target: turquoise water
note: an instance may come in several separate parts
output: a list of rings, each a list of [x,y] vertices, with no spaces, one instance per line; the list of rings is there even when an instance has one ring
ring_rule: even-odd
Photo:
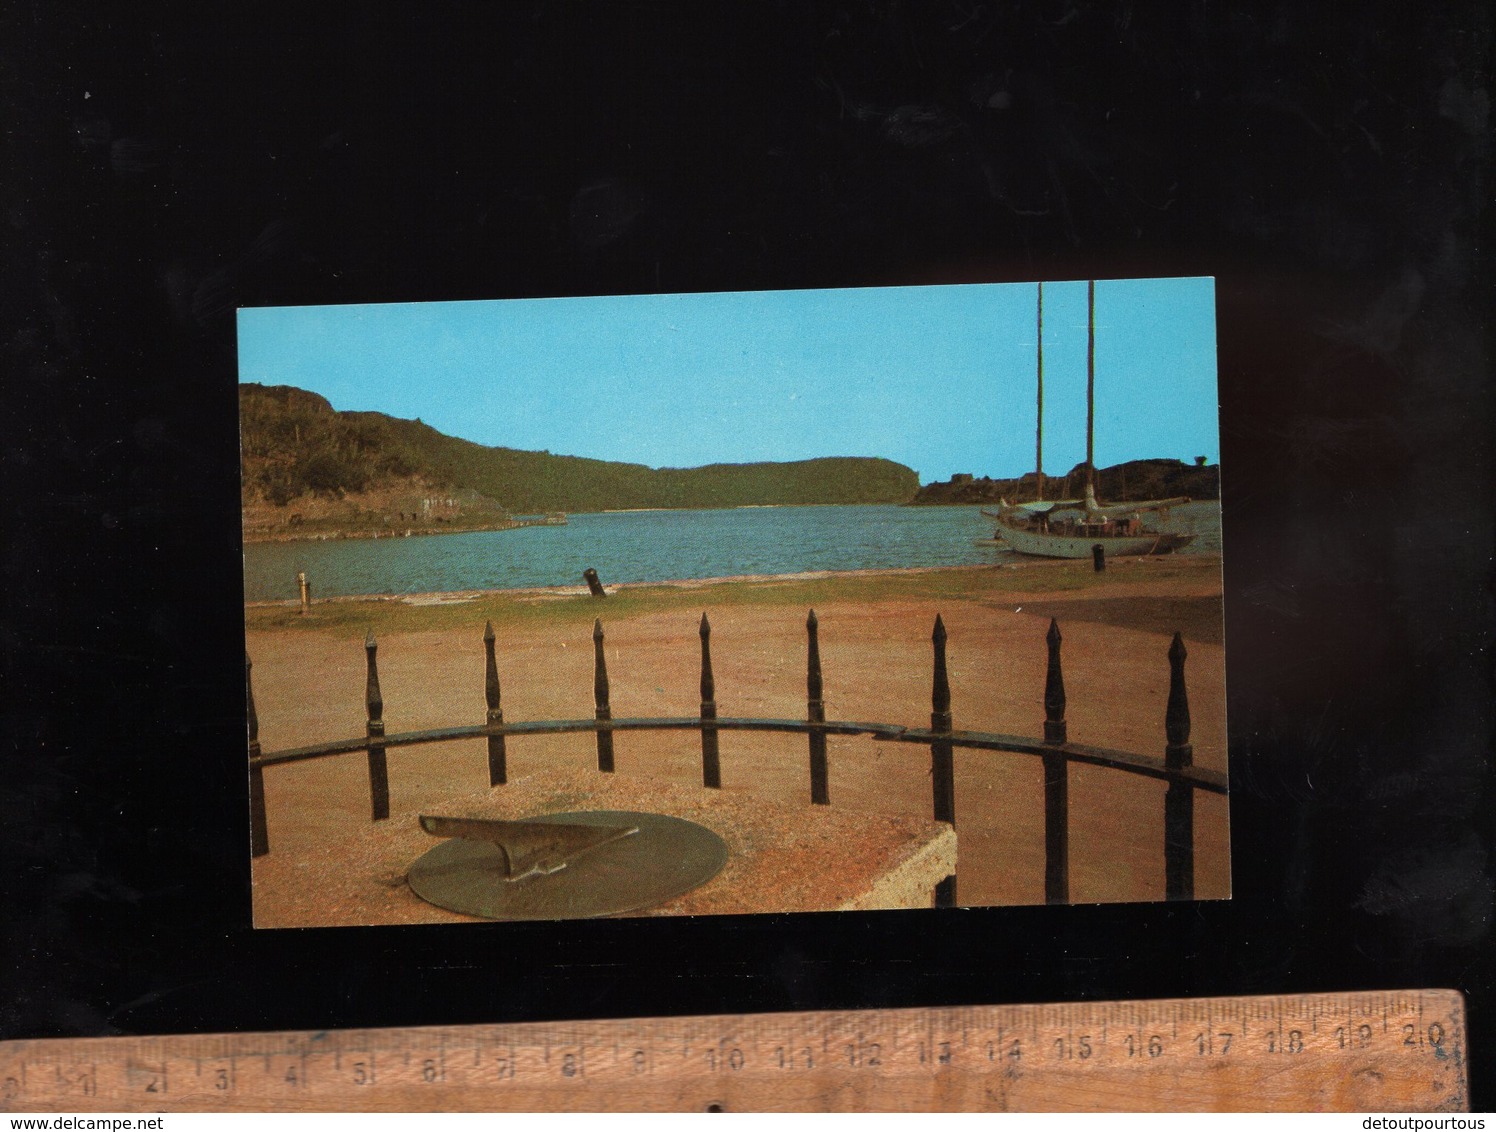
[[[317,597],[580,585],[584,568],[595,568],[605,584],[761,574],[778,575],[812,571],[992,564],[1012,557],[1004,548],[975,546],[973,540],[992,535],[992,525],[976,507],[901,507],[892,504],[573,514],[567,526],[398,538],[256,543],[245,547],[245,599],[252,601],[296,598],[296,573],[305,571]],[[1175,508],[1169,526],[1198,532],[1187,553],[1220,553],[1219,505],[1197,503]]]

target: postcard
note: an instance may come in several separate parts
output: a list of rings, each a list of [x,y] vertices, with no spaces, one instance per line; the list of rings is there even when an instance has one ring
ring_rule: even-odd
[[[1214,281],[1169,278],[387,305],[245,308],[238,315],[251,812],[245,825],[257,928],[1227,898],[1230,890]]]

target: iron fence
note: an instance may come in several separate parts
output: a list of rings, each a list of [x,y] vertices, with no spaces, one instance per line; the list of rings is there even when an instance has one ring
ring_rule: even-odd
[[[931,754],[932,816],[937,821],[956,825],[954,754],[956,748],[1036,756],[1044,768],[1045,901],[1062,904],[1069,901],[1068,818],[1070,764],[1090,765],[1165,782],[1164,817],[1165,892],[1171,901],[1194,898],[1194,803],[1196,790],[1225,795],[1228,783],[1225,774],[1194,765],[1184,668],[1187,652],[1180,634],[1175,633],[1167,653],[1170,677],[1164,721],[1165,744],[1163,758],[1068,742],[1060,628],[1052,619],[1046,637],[1043,739],[954,728],[946,655],[947,631],[940,615],[934,620],[930,727],[921,729],[892,723],[826,720],[817,621],[813,609],[807,619],[806,719],[723,717],[718,714],[711,656],[711,626],[704,613],[700,622],[700,708],[696,716],[612,718],[602,621],[594,623],[594,713],[593,718],[505,722],[492,623],[484,628],[486,721],[480,724],[386,735],[375,637],[366,636],[366,724],[364,736],[273,752],[261,752],[250,657],[246,656],[252,854],[269,853],[263,772],[270,767],[363,751],[367,756],[372,821],[386,820],[390,813],[387,751],[391,747],[481,738],[486,740],[490,786],[507,782],[507,738],[515,736],[594,732],[599,772],[615,771],[613,735],[628,731],[697,730],[700,734],[703,787],[721,788],[719,733],[725,731],[800,733],[807,735],[810,802],[829,806],[828,737],[866,735],[876,741],[927,745]],[[935,904],[952,907],[957,901],[954,875],[937,886]]]

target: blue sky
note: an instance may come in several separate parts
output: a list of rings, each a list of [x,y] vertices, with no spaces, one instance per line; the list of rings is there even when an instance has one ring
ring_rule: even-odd
[[[927,484],[958,472],[1009,477],[1034,468],[1036,284],[982,285],[240,309],[238,320],[240,381],[295,386],[325,395],[337,410],[372,410],[422,420],[445,433],[484,444],[668,467],[834,456],[882,456],[913,467]],[[1139,457],[1219,457],[1213,283],[1212,279],[1101,280],[1097,283],[1096,462],[1100,467]],[[1086,283],[1081,281],[1044,283],[1045,471],[1064,472],[1085,457]]]

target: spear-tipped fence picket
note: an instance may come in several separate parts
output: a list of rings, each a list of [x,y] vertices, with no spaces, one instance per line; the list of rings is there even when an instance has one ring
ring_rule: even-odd
[[[954,729],[946,656],[947,630],[939,615],[934,623],[930,727],[926,730],[891,723],[826,720],[817,621],[813,610],[807,619],[807,710],[805,719],[719,717],[711,658],[711,627],[704,613],[699,626],[701,653],[700,712],[692,717],[612,718],[602,622],[593,624],[595,718],[506,722],[503,715],[493,626],[484,630],[486,723],[386,735],[377,664],[377,644],[371,632],[365,640],[367,722],[364,736],[287,750],[261,752],[249,657],[245,658],[252,852],[256,857],[270,852],[263,775],[268,767],[362,751],[367,753],[372,820],[390,817],[387,748],[481,737],[487,742],[490,785],[496,787],[507,782],[507,736],[595,732],[599,772],[615,770],[613,736],[620,731],[699,730],[701,739],[703,786],[721,788],[719,733],[724,730],[802,733],[808,736],[810,802],[829,805],[828,736],[871,735],[875,740],[928,746],[931,754],[932,810],[934,820],[956,824],[954,753],[956,748],[1038,756],[1044,771],[1045,890],[1048,903],[1068,903],[1068,776],[1072,762],[1165,781],[1163,848],[1167,899],[1194,898],[1194,792],[1227,793],[1227,778],[1222,773],[1194,766],[1184,668],[1187,650],[1176,632],[1167,653],[1170,675],[1163,758],[1068,742],[1059,626],[1052,619],[1046,637],[1048,655],[1044,694],[1043,739]],[[954,875],[936,887],[936,906],[953,906],[957,901]]]

